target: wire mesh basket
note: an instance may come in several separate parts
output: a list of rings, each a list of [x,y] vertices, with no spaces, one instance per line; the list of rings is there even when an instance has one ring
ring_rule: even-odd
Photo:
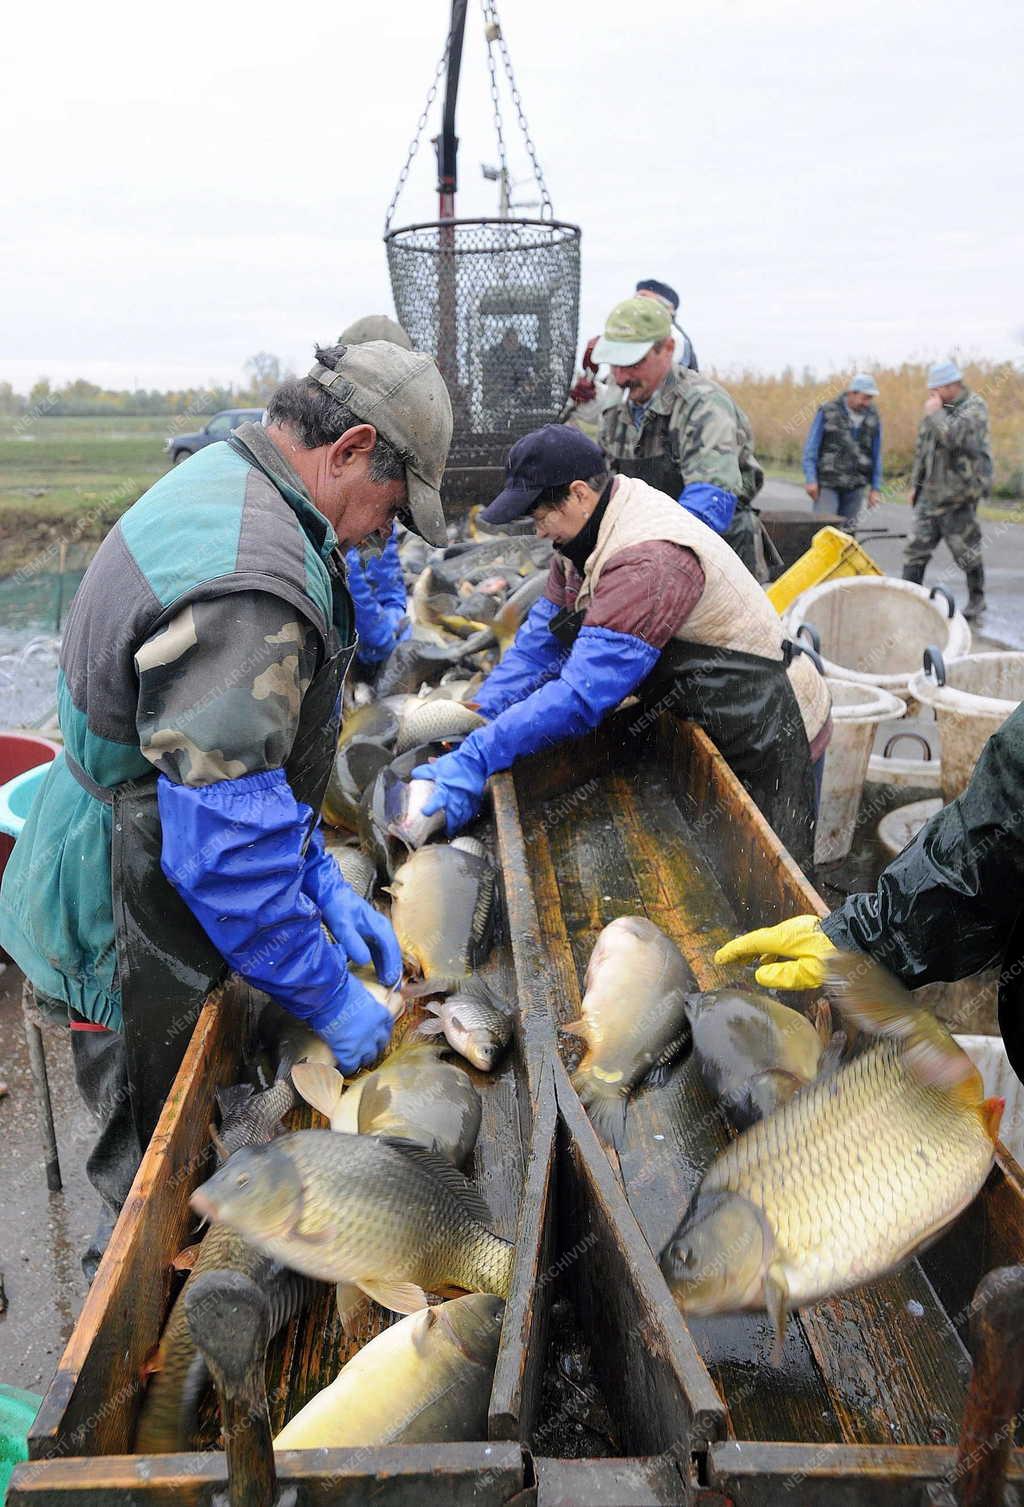
[[[385,240],[397,318],[417,349],[434,354],[452,397],[455,425],[450,465],[500,462],[513,439],[540,425],[557,420],[572,382],[577,341],[580,267],[580,228],[558,220],[498,219],[443,220],[389,230]]]

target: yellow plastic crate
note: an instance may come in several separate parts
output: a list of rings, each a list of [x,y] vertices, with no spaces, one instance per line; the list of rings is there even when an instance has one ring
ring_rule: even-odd
[[[825,526],[815,534],[810,548],[777,580],[766,588],[768,597],[779,613],[783,613],[802,592],[827,580],[860,575],[883,575],[882,571],[853,537],[831,526]]]

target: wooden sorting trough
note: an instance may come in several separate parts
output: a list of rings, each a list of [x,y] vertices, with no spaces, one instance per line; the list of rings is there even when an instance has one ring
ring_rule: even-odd
[[[603,1149],[569,1081],[571,1037],[559,1042],[555,1027],[580,1015],[581,980],[597,933],[615,915],[646,914],[677,941],[700,988],[745,977],[713,966],[716,946],[745,927],[824,907],[707,739],[689,724],[622,710],[593,736],[528,761],[495,780],[492,843],[502,874],[497,940],[488,968],[520,1005],[514,1049],[496,1076],[474,1075],[484,1097],[484,1121],[473,1173],[517,1253],[490,1402],[487,1439],[465,1444],[287,1452],[276,1457],[278,1488],[301,1503],[498,1503],[640,1507],[924,1503],[926,1489],[958,1481],[956,1448],[971,1369],[965,1338],[970,1297],[986,1271],[1024,1259],[1024,1196],[1020,1168],[1002,1153],[983,1193],[961,1221],[919,1261],[865,1291],[818,1305],[790,1321],[781,1367],[770,1368],[767,1321],[755,1315],[684,1323],[655,1259],[728,1131],[688,1060],[677,1065],[667,1085],[637,1096],[620,1153]],[[172,1296],[172,1259],[188,1237],[188,1194],[206,1176],[214,1091],[237,1076],[245,1033],[247,991],[229,988],[208,1002],[105,1259],[36,1421],[28,1463],[15,1470],[11,1507],[213,1503],[225,1499],[226,1466],[213,1422],[205,1452],[143,1459],[129,1453],[141,1395],[140,1375]],[[334,1376],[348,1351],[326,1290],[322,1301],[271,1344],[266,1371],[273,1429]],[[1024,1454],[1015,1451],[1008,1477],[1024,1486]],[[358,1343],[387,1321],[377,1309]]]

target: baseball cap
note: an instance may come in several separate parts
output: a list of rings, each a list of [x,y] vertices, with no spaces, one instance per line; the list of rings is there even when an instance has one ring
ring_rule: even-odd
[[[376,340],[388,341],[410,351],[413,347],[412,342],[403,328],[390,317],[382,315],[368,315],[353,321],[338,337],[338,344],[360,344]]]
[[[433,358],[424,353],[404,349],[388,341],[374,340],[346,347],[333,370],[316,361],[308,375],[348,407],[363,422],[373,424],[381,435],[395,447],[405,464],[408,502],[402,521],[434,547],[442,547],[448,542],[439,491],[452,435],[453,419],[449,393]]]
[[[865,394],[871,396],[879,396],[879,390],[873,377],[868,373],[861,372],[854,375],[845,391]]]
[[[665,302],[673,315],[679,310],[679,297],[676,291],[670,286],[656,279],[643,279],[636,284],[636,293],[640,294],[644,292],[651,294]]]
[[[667,307],[658,300],[635,296],[617,304],[607,318],[603,338],[598,341],[593,353],[593,360],[620,366],[630,366],[640,361],[655,343],[670,336],[672,327],[671,315]]]
[[[927,376],[927,387],[931,389],[962,380],[962,373],[958,366],[952,361],[949,360],[933,364],[929,369]]]
[[[479,515],[484,522],[496,524],[508,523],[527,514],[544,489],[596,476],[608,468],[602,448],[573,426],[550,424],[530,432],[511,447],[506,462],[506,481],[504,489]]]

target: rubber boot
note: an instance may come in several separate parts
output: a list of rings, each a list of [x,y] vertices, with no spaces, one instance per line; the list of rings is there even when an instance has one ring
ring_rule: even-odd
[[[923,584],[926,566],[922,564],[908,564],[904,565],[903,570],[902,579],[919,585]]]
[[[968,601],[963,610],[963,616],[968,620],[972,621],[977,619],[985,612],[986,604],[984,593],[984,571],[981,565],[966,572],[966,576],[969,593]]]

